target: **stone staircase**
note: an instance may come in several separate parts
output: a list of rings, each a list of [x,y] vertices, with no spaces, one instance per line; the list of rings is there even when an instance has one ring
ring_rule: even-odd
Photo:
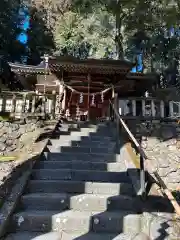
[[[28,240],[32,239],[41,240],[82,240],[106,240],[135,239],[135,235],[141,231],[141,202],[135,195],[133,188],[120,155],[116,154],[116,146],[113,135],[113,127],[105,123],[98,123],[79,127],[74,124],[65,124],[58,127],[59,131],[50,140],[47,150],[42,157],[36,164],[15,212],[12,218],[11,224],[8,229],[9,232],[5,239],[8,240]]]

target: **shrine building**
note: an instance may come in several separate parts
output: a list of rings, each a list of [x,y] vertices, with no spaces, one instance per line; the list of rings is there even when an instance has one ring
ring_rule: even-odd
[[[156,85],[157,80],[157,76],[153,74],[133,73],[129,72],[136,65],[128,61],[114,60],[98,60],[96,59],[80,60],[73,57],[51,57],[45,56],[42,62],[37,66],[9,63],[12,71],[20,76],[24,78],[30,88],[29,90],[34,91],[37,93],[45,94],[52,93],[56,95],[57,101],[65,115],[72,118],[77,118],[77,116],[83,116],[87,119],[96,119],[105,117],[108,115],[109,107],[109,101],[115,94],[122,99],[128,99],[128,97],[143,97],[145,92],[152,89],[152,87]]]

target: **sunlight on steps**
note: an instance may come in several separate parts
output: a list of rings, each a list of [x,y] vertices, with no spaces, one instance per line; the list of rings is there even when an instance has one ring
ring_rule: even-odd
[[[32,172],[31,177],[15,212],[12,218],[10,233],[5,240],[19,240],[23,239],[32,240],[69,240],[91,240],[89,239],[118,240],[122,239],[127,240],[134,239],[136,234],[141,231],[141,216],[140,212],[141,204],[139,198],[136,198],[132,185],[126,171],[124,162],[119,155],[115,153],[115,145],[112,132],[107,124],[101,124],[88,127],[81,127],[80,129],[64,127],[64,131],[62,126],[58,129],[60,133],[51,138],[47,150],[50,151],[43,155],[36,164]]]

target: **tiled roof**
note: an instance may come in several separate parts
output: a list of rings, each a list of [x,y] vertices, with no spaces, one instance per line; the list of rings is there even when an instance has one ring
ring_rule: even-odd
[[[19,64],[11,63],[8,64],[11,66],[12,71],[16,72],[35,73],[43,74],[46,73],[48,74],[57,72],[61,72],[62,70],[70,72],[88,73],[101,74],[105,74],[109,75],[114,74],[123,74],[129,72],[133,65],[134,64],[127,61],[113,60],[100,60],[94,59],[82,60],[78,60],[74,58],[57,58],[55,59],[50,59],[49,61],[48,68],[46,68],[44,62],[37,66]]]

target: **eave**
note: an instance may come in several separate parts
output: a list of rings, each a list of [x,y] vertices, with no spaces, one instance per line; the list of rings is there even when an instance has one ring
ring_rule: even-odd
[[[57,74],[55,73],[66,71],[64,72],[82,73],[110,75],[123,74],[127,74],[131,69],[134,65],[134,63],[131,63],[127,61],[113,60],[100,60],[94,59],[82,60],[72,59],[62,58],[52,59],[50,58],[48,63],[48,67],[46,68],[44,63],[38,66],[9,63],[10,67],[13,72],[26,73],[47,74]]]

